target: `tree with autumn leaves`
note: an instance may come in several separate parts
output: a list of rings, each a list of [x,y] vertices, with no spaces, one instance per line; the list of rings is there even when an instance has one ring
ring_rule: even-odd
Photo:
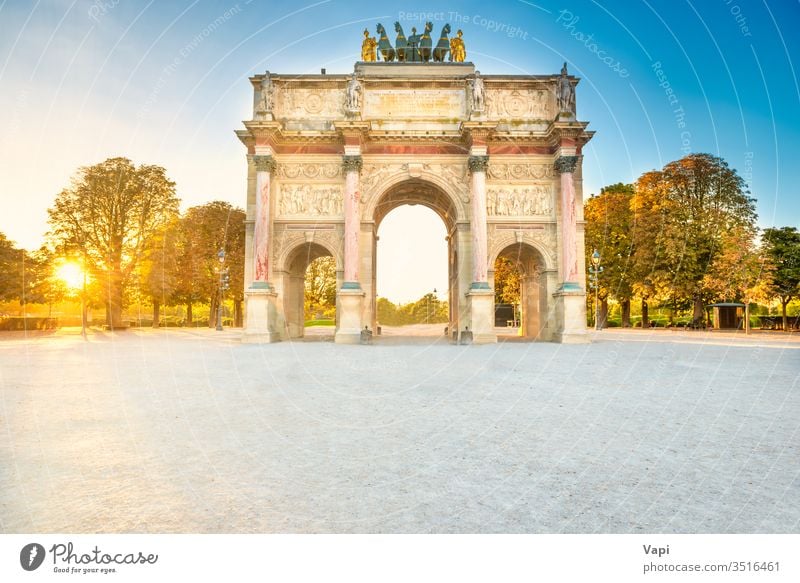
[[[621,304],[622,326],[630,326],[630,302],[636,296],[642,301],[643,322],[648,322],[648,302],[653,299],[691,309],[693,326],[705,326],[705,305],[717,301],[753,301],[774,295],[775,254],[766,254],[758,247],[755,204],[741,177],[720,158],[706,154],[692,154],[641,176],[634,185],[616,184],[603,189],[600,194],[586,201],[586,252],[589,256],[596,248],[601,255],[604,271],[600,281],[600,298],[613,297]],[[770,236],[767,229],[764,249],[769,249]],[[794,290],[792,280],[785,277],[789,290]]]

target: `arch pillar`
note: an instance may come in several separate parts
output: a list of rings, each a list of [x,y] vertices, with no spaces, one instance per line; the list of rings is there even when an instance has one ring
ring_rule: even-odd
[[[344,203],[345,224],[344,229],[344,282],[337,296],[337,303],[341,310],[334,342],[349,344],[359,344],[362,325],[362,316],[365,293],[361,286],[359,278],[361,235],[360,206],[360,172],[363,165],[361,154],[349,155],[343,156],[343,169],[345,176]]]
[[[494,331],[494,292],[488,283],[487,218],[486,193],[486,174],[489,158],[485,153],[486,147],[472,147],[473,153],[469,159],[468,164],[471,175],[470,189],[471,207],[472,255],[472,281],[467,295],[470,327],[474,343],[493,343],[498,341]]]
[[[556,313],[558,325],[557,340],[563,343],[585,343],[589,341],[586,328],[585,291],[579,282],[583,276],[579,274],[578,267],[576,200],[574,173],[579,159],[577,155],[565,155],[572,153],[561,149],[554,165],[556,172],[560,174],[561,246],[561,263],[562,281],[554,296],[556,303]]]
[[[277,167],[270,148],[259,148],[252,159],[256,170],[256,191],[253,242],[253,263],[252,268],[253,280],[249,288],[245,290],[246,316],[243,342],[267,343],[279,341],[281,336],[278,325],[278,311],[276,305],[277,295],[269,280],[270,267],[269,262],[272,231],[271,226],[271,177]]]

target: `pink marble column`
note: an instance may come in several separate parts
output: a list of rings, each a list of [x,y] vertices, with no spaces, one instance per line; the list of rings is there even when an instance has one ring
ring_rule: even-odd
[[[271,174],[275,169],[275,163],[272,156],[257,156],[253,158],[256,168],[256,191],[253,245],[254,270],[252,288],[269,288],[269,254],[270,224],[270,198]]]
[[[560,156],[555,163],[555,169],[560,173],[561,199],[561,227],[562,249],[561,263],[563,279],[561,289],[579,288],[579,276],[577,258],[577,221],[575,205],[575,191],[573,174],[578,160],[578,156]]]
[[[468,163],[471,174],[471,220],[473,263],[472,289],[488,289],[488,279],[487,216],[486,185],[486,171],[488,164],[488,156],[470,156]]]
[[[362,165],[362,157],[357,155],[344,155],[343,160],[343,166],[345,177],[344,208],[345,219],[344,240],[344,276],[343,289],[360,289],[359,276],[359,267],[360,255],[359,251],[360,211],[359,205],[360,197],[360,172]]]

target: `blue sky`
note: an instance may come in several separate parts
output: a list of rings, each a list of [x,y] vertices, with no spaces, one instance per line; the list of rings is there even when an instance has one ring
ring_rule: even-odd
[[[577,91],[578,115],[598,133],[584,152],[585,195],[609,183],[634,180],[644,171],[662,166],[689,151],[719,154],[746,178],[758,203],[760,225],[800,225],[800,41],[795,29],[800,22],[799,0],[587,1],[411,2],[302,2],[77,0],[21,1],[0,1],[0,211],[0,230],[24,247],[37,247],[46,228],[46,209],[77,168],[116,155],[167,167],[186,206],[218,198],[244,205],[244,150],[233,133],[249,115],[252,98],[247,76],[266,70],[288,73],[350,71],[359,54],[362,29],[399,20],[407,30],[416,24],[419,10],[430,11],[436,35],[446,21],[463,30],[469,58],[484,73],[556,73],[567,60],[570,72],[583,78]]]

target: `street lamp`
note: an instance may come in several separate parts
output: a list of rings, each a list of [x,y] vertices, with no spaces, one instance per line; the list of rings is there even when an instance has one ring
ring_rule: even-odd
[[[217,315],[216,331],[223,331],[222,321],[223,309],[222,303],[223,301],[223,292],[226,280],[226,275],[223,267],[225,260],[225,251],[221,248],[217,255],[220,263],[219,272],[218,300]]]
[[[600,330],[598,314],[599,300],[599,274],[603,272],[603,267],[600,265],[601,261],[601,257],[596,248],[591,255],[591,262],[592,266],[589,267],[589,275],[590,287],[594,289],[595,293],[595,330]]]

